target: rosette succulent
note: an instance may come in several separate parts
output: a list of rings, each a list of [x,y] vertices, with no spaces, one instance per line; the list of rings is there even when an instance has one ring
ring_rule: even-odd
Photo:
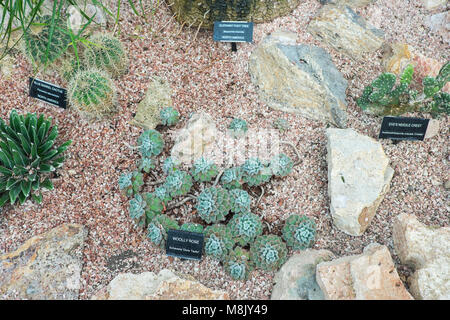
[[[190,232],[203,233],[204,229],[202,225],[200,224],[190,222],[186,222],[188,223],[184,223],[181,227],[180,230],[188,231]]]
[[[147,236],[151,242],[155,245],[160,247],[164,249],[167,238],[167,233],[169,229],[173,229],[178,230],[179,226],[177,222],[169,217],[165,215],[156,215],[151,221],[148,226],[147,231]]]
[[[151,158],[143,157],[140,162],[139,165],[139,170],[144,172],[149,173],[151,169],[153,169],[155,168],[155,164],[153,159]]]
[[[237,118],[234,118],[231,122],[228,128],[231,135],[235,138],[242,137],[248,130],[247,122],[245,120]]]
[[[215,259],[221,261],[225,259],[225,258],[233,247],[235,243],[228,228],[224,225],[220,224],[217,224],[210,226],[205,229],[205,242],[204,246],[205,254],[211,256]]]
[[[142,133],[138,140],[139,149],[143,157],[150,157],[159,155],[162,151],[164,146],[164,142],[161,135],[158,131],[151,129],[152,130],[147,130]]]
[[[155,189],[154,193],[157,198],[158,198],[165,204],[166,204],[173,199],[172,198],[169,193],[167,189],[164,185],[161,186]]]
[[[212,180],[216,175],[217,177],[218,171],[217,166],[211,161],[202,157],[195,161],[195,162],[192,169],[192,175],[195,181],[202,182],[208,182]]]
[[[155,193],[145,193],[144,198],[144,199],[146,203],[146,207],[145,211],[146,215],[148,221],[152,220],[154,217],[162,213],[165,207],[164,206],[163,202],[160,198],[159,199]]]
[[[271,177],[271,170],[257,158],[251,158],[246,160],[242,166],[243,174],[243,180],[250,186],[256,186],[260,185],[269,181]]]
[[[167,108],[163,108],[160,112],[160,120],[162,125],[168,126],[172,126],[176,124],[179,120],[179,116],[180,116],[178,111],[172,107],[165,107]]]
[[[165,185],[171,197],[186,195],[190,190],[193,184],[191,176],[187,173],[183,171],[179,170],[172,173],[166,178]]]
[[[273,175],[280,177],[283,177],[288,175],[292,170],[293,166],[293,162],[291,158],[284,154],[280,154],[271,159],[270,166]]]
[[[129,201],[129,213],[131,218],[135,220],[139,226],[144,226],[146,221],[145,212],[146,203],[140,194],[136,194],[134,198]]]
[[[65,158],[61,155],[67,148],[71,144],[70,140],[57,147],[55,145],[55,140],[58,135],[58,129],[57,125],[51,126],[51,118],[45,118],[42,114],[39,118],[33,113],[28,113],[26,116],[20,115],[14,110],[10,113],[8,125],[0,117],[0,208],[8,201],[13,204],[18,200],[22,205],[30,195],[34,201],[41,204],[42,198],[41,187],[53,191],[53,184],[49,178],[49,174],[62,166]]]
[[[250,207],[251,199],[249,195],[245,190],[239,189],[234,189],[230,191],[229,191],[231,198],[231,211],[234,213],[241,213],[248,212],[250,211]]]
[[[231,201],[229,193],[226,189],[219,187],[211,187],[203,190],[197,198],[197,203],[196,207],[198,214],[202,220],[208,223],[213,223],[225,220],[226,215],[228,214],[231,208]]]
[[[295,215],[291,215],[286,221],[284,226],[282,230],[282,238],[286,241],[287,245],[291,247],[295,250],[303,250],[312,246],[314,242],[315,238],[316,230],[316,226],[313,220],[306,216]]]
[[[142,172],[134,171],[130,173],[124,173],[120,176],[118,180],[119,188],[120,190],[124,190],[127,196],[129,197],[136,193],[138,193],[143,184],[144,184]]]
[[[262,226],[262,222],[260,217],[250,212],[235,214],[228,224],[230,230],[232,235],[240,245],[244,246],[247,244],[252,242],[257,236],[261,235],[263,231]]]
[[[275,235],[261,235],[256,238],[255,242],[251,245],[250,250],[251,259],[255,264],[256,267],[266,271],[274,271],[281,267],[286,260],[287,254],[287,249],[286,245],[281,238]]]
[[[178,159],[174,157],[169,157],[164,160],[162,168],[164,173],[167,174],[173,173],[174,171],[178,170],[178,167],[180,164]]]
[[[224,170],[224,171],[221,177],[221,183],[225,188],[230,189],[241,188],[242,184],[242,168],[240,167],[234,167]]]
[[[224,262],[224,266],[227,273],[235,280],[246,280],[249,274],[253,268],[252,263],[250,259],[250,254],[245,250],[240,247],[236,247],[235,249],[230,251]]]

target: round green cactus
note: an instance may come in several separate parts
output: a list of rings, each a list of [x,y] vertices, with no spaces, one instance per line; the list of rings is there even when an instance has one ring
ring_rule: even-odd
[[[235,280],[246,280],[253,269],[252,263],[250,259],[250,254],[245,250],[240,247],[236,247],[233,251],[232,249],[226,258],[225,257],[224,265],[226,272]]]
[[[286,221],[284,226],[282,230],[282,235],[288,246],[292,247],[295,250],[303,250],[312,246],[314,242],[315,238],[316,230],[316,226],[313,220],[306,216],[295,215],[291,215]]]
[[[167,233],[169,229],[173,229],[178,230],[179,226],[177,222],[169,217],[165,215],[161,214],[154,217],[149,224],[147,230],[147,236],[151,242],[155,245],[160,247],[164,249],[167,238]]]
[[[221,261],[225,259],[229,252],[233,247],[235,243],[228,228],[224,225],[218,224],[210,226],[205,229],[205,244],[204,246],[205,254],[211,256],[215,259]]]
[[[263,231],[261,218],[258,216],[250,212],[235,214],[228,224],[229,228],[231,231],[232,235],[240,245],[244,246],[247,244],[252,242],[257,236],[261,235]]]
[[[178,165],[179,167],[180,163],[178,159],[174,157],[169,157],[164,160],[162,168],[164,173],[167,174],[173,173],[174,171],[178,170]]]
[[[143,132],[138,140],[139,149],[143,157],[147,157],[158,156],[162,151],[164,147],[164,141],[160,133],[155,130],[151,129]]]
[[[234,189],[230,191],[231,201],[231,211],[234,213],[243,213],[248,212],[250,211],[250,207],[251,199],[249,195],[245,190],[239,189]]]
[[[256,186],[260,185],[269,181],[271,177],[271,171],[266,164],[264,164],[257,158],[251,158],[246,160],[242,166],[243,174],[243,178],[244,182],[251,186]]]
[[[242,178],[243,174],[242,169],[241,167],[234,167],[224,170],[224,171],[221,177],[221,183],[225,188],[230,189],[241,188],[242,184]]]
[[[111,34],[106,33],[96,33],[89,38],[89,44],[84,51],[84,63],[88,66],[93,66],[108,73],[112,78],[117,78],[127,72],[128,64],[128,58],[122,43],[115,37]]]
[[[167,108],[163,108],[160,112],[160,120],[162,125],[168,126],[172,126],[179,122],[179,116],[180,116],[178,111],[172,107],[165,107]]]
[[[186,222],[188,223],[184,223],[181,227],[180,230],[188,231],[190,232],[203,233],[204,229],[202,225],[200,224],[190,222]]]
[[[187,173],[183,171],[179,170],[172,173],[166,178],[165,185],[171,197],[173,197],[185,195],[189,192],[193,184],[191,176]]]
[[[197,203],[196,207],[199,217],[203,220],[208,223],[213,223],[225,220],[225,217],[229,212],[231,208],[231,201],[229,193],[226,189],[219,187],[211,187],[203,190],[197,198]]]
[[[242,137],[248,130],[247,122],[245,120],[237,118],[234,118],[230,124],[228,128],[231,135],[235,138]]]
[[[89,117],[100,118],[106,117],[117,111],[116,107],[117,105],[116,87],[110,77],[105,72],[94,69],[77,72],[68,85],[68,99],[71,105],[79,112]]]
[[[202,182],[208,182],[212,180],[216,175],[217,177],[218,171],[217,166],[211,161],[202,157],[195,161],[195,162],[192,169],[192,175],[195,181]]]
[[[271,159],[270,166],[270,168],[272,172],[273,175],[280,177],[284,177],[288,175],[292,170],[294,164],[291,158],[284,154],[280,154]]]
[[[251,245],[250,249],[251,259],[255,264],[256,267],[266,271],[276,271],[283,265],[286,260],[287,254],[287,249],[286,245],[281,238],[275,235],[261,235],[256,238],[255,242]]]

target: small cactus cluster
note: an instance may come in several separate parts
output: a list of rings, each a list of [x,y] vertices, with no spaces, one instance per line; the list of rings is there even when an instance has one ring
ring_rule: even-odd
[[[291,215],[286,221],[282,231],[282,235],[287,245],[295,250],[303,250],[312,246],[315,240],[316,228],[314,221],[306,216]]]
[[[411,64],[405,68],[398,81],[396,75],[392,73],[383,73],[379,76],[369,85],[364,88],[362,95],[356,101],[363,111],[376,115],[399,115],[406,112],[413,111],[421,111],[430,112],[433,116],[437,116],[441,113],[450,114],[450,94],[440,90],[450,81],[450,62],[447,62],[441,69],[439,73],[436,77],[425,77],[422,82],[423,94],[409,88],[413,78],[414,68]]]
[[[172,126],[178,123],[180,114],[177,110],[172,107],[167,107],[160,110],[160,121],[162,125],[167,126]]]
[[[242,119],[236,118],[234,118],[231,122],[228,128],[229,131],[232,137],[237,138],[239,138],[245,135],[245,134],[248,130],[248,126],[246,121]]]

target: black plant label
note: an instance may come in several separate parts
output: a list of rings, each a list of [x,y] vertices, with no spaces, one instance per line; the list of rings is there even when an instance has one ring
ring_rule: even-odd
[[[170,256],[186,259],[195,260],[201,260],[202,256],[204,237],[203,233],[199,233],[180,230],[169,229],[167,235],[166,250],[166,254]]]
[[[67,108],[67,90],[55,85],[41,80],[30,77],[29,80],[29,96],[33,97],[45,102],[59,107],[65,109]]]
[[[383,118],[383,119],[379,135],[379,139],[406,140],[416,140],[423,141],[426,132],[428,127],[429,119],[416,118],[402,117],[397,117],[387,116]]]
[[[253,22],[229,21],[214,21],[214,27],[213,40],[221,42],[233,42],[231,43],[240,42],[253,42]]]

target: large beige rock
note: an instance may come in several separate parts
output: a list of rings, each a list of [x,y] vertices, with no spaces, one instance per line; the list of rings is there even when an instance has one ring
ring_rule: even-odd
[[[316,268],[316,280],[324,295],[325,299],[332,300],[412,300],[413,298],[405,288],[399,277],[387,247],[374,243],[365,248],[361,255],[349,256],[318,264]]]
[[[334,258],[334,254],[327,250],[322,250],[306,249],[300,253],[291,256],[276,274],[274,278],[275,284],[272,291],[271,300],[323,300],[323,294],[315,279],[316,275],[316,265],[321,262],[328,261]]]
[[[327,140],[328,184],[328,193],[330,200],[330,209],[334,225],[340,230],[350,235],[357,236],[362,235],[372,220],[380,204],[388,190],[394,171],[389,165],[389,159],[385,154],[380,143],[372,138],[362,135],[351,129],[340,129],[330,128],[326,130]]]
[[[79,292],[81,285],[82,255],[84,243],[88,230],[80,224],[65,224],[53,229],[48,232],[30,239],[13,252],[0,256],[0,299],[62,300],[69,300],[78,299]]]
[[[380,30],[369,24],[360,16],[355,13],[350,7],[337,6],[329,4],[319,10],[317,16],[312,19],[308,27],[308,31],[319,40],[325,42],[336,50],[345,54],[355,59],[359,60],[363,58],[365,53],[376,51],[381,47],[384,41],[384,33]]]
[[[376,1],[377,0],[320,0],[320,3],[323,4],[334,4],[344,6],[348,6],[352,8],[357,8],[364,7]]]
[[[410,290],[416,299],[450,299],[450,227],[444,227],[440,228],[430,227],[420,223],[414,215],[405,214],[401,214],[394,219],[393,232],[394,247],[402,263],[406,264],[412,267],[417,271],[409,278]]]
[[[157,276],[154,272],[144,272],[139,274],[125,273],[120,274],[113,279],[108,286],[101,290],[90,299],[94,300],[218,300],[229,299],[227,292],[212,290],[194,280],[185,279],[178,276],[168,269],[162,269]]]
[[[295,41],[297,34],[289,32],[277,32],[265,38],[251,54],[249,64],[249,70],[252,81],[257,88],[260,96],[271,108],[301,115],[311,119],[328,122],[340,127],[346,127],[346,108],[345,93],[348,83],[334,65],[329,54],[321,48],[302,44],[297,45]]]
[[[424,7],[428,10],[432,10],[444,5],[445,4],[449,1],[447,0],[423,0]]]

